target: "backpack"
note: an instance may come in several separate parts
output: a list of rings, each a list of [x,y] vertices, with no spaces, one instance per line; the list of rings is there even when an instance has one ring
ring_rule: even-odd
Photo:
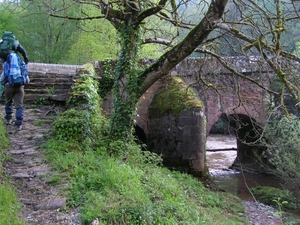
[[[18,54],[14,53],[10,53],[7,58],[7,59],[4,63],[3,72],[6,79],[11,86],[17,86],[15,87],[21,86],[27,84],[27,78],[28,74],[27,65],[23,62]]]
[[[19,44],[19,41],[18,41],[13,33],[9,31],[5,31],[2,36],[2,40],[0,44],[0,58],[6,60],[8,54],[16,50]]]

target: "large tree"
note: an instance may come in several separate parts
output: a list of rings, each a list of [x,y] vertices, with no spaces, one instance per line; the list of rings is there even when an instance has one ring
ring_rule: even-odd
[[[167,75],[171,69],[188,56],[203,42],[214,28],[214,24],[221,19],[228,0],[222,0],[212,1],[209,5],[204,2],[207,7],[206,13],[182,41],[165,53],[153,64],[144,70],[140,70],[138,66],[139,52],[139,48],[142,43],[143,31],[147,29],[147,21],[150,17],[155,16],[167,21],[176,26],[184,25],[189,26],[188,24],[181,23],[178,19],[178,11],[185,6],[183,2],[179,5],[174,1],[165,0],[157,1],[117,1],[94,1],[69,1],[70,5],[75,4],[88,5],[98,8],[100,12],[99,15],[89,15],[82,6],[82,13],[77,18],[72,15],[59,14],[59,9],[51,8],[51,2],[45,2],[52,10],[51,16],[55,16],[77,20],[92,19],[106,19],[113,25],[118,32],[120,40],[120,51],[117,62],[115,74],[114,97],[114,113],[111,120],[111,131],[116,139],[123,138],[127,138],[131,136],[131,129],[133,125],[133,117],[137,102],[143,93],[156,81],[160,78]],[[67,7],[67,2],[63,1],[62,8]]]
[[[138,101],[142,94],[157,80],[167,75],[171,69],[195,51],[203,55],[208,55],[219,60],[233,72],[240,76],[244,76],[236,71],[225,61],[221,57],[226,51],[221,52],[228,44],[233,54],[248,56],[254,55],[260,56],[262,61],[271,67],[283,85],[282,91],[287,90],[297,102],[300,102],[300,94],[298,81],[291,68],[292,62],[299,62],[298,58],[288,51],[294,48],[285,46],[283,42],[292,39],[288,31],[294,28],[299,18],[297,2],[280,0],[268,1],[258,1],[250,0],[246,1],[236,0],[231,3],[225,12],[228,0],[195,1],[189,0],[184,1],[166,0],[151,1],[137,0],[63,0],[60,7],[51,7],[51,1],[44,0],[43,4],[49,6],[48,15],[80,21],[85,20],[108,20],[118,32],[120,47],[114,78],[115,82],[114,89],[114,113],[111,120],[111,130],[116,138],[127,138],[131,136],[131,129],[133,125],[134,112]],[[142,44],[156,42],[170,47],[148,67],[143,69],[138,67],[139,49]],[[68,15],[64,9],[75,6],[81,10],[75,15]],[[90,13],[89,6],[98,9],[97,13]],[[164,32],[158,31],[158,27],[164,27]],[[180,39],[183,28],[185,36]],[[258,81],[252,80],[259,85],[265,86]],[[166,23],[170,27],[170,31],[166,29]],[[153,38],[148,37],[150,30]],[[168,31],[175,36],[169,35]]]

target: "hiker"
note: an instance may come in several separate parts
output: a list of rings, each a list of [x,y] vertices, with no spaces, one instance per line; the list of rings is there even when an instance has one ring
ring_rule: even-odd
[[[0,83],[4,86],[5,104],[5,124],[8,125],[12,123],[13,105],[16,111],[15,114],[16,119],[14,125],[16,126],[16,130],[19,131],[22,129],[22,126],[24,114],[23,104],[24,96],[24,85],[30,82],[27,71],[27,67],[28,59],[27,54],[24,48],[17,42],[16,47],[12,47],[9,51],[6,57],[1,52],[5,52],[1,46],[1,42],[0,45],[0,55],[5,57],[3,67],[3,71],[0,77]],[[23,57],[25,62],[23,62],[17,52],[21,53]]]
[[[16,38],[14,34],[13,33],[9,31],[4,31],[2,37],[0,40],[0,60],[2,63],[6,61],[9,53],[13,52],[21,54],[23,58],[25,63],[28,64],[29,61],[26,50],[25,50]]]

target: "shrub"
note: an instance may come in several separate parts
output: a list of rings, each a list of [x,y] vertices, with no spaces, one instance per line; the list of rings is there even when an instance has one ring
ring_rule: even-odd
[[[270,163],[272,164],[272,168],[270,168],[270,172],[283,180],[287,188],[289,188],[295,195],[300,197],[300,169],[299,165],[300,159],[300,119],[294,116],[289,117],[285,116],[281,118],[281,119],[268,124],[265,135],[269,143],[267,144],[268,148],[268,153],[270,156]]]
[[[265,186],[258,186],[250,189],[252,192],[258,200],[263,203],[269,205],[276,207],[278,209],[295,209],[296,207],[296,200],[291,193],[287,190],[282,190],[277,188]]]

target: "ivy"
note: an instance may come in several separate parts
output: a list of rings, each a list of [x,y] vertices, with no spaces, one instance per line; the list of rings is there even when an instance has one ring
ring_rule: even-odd
[[[107,96],[111,91],[113,87],[114,82],[113,71],[113,64],[112,66],[113,61],[110,59],[105,59],[103,62],[103,73],[100,80],[99,85],[99,94],[102,99],[106,98]]]
[[[124,25],[121,30],[120,35],[120,43],[121,49],[118,62],[117,62],[114,79],[114,86],[113,90],[114,98],[114,113],[111,119],[111,134],[112,138],[117,139],[123,139],[124,137],[129,140],[132,138],[133,120],[135,116],[135,110],[139,95],[138,96],[139,91],[138,78],[139,73],[138,62],[138,58],[140,43],[140,35],[139,28],[134,30],[134,26],[131,24]]]
[[[67,106],[70,107],[66,111],[59,115],[54,123],[54,130],[56,135],[58,139],[66,141],[70,141],[80,143],[84,142],[90,144],[94,142],[107,132],[108,128],[106,118],[102,115],[101,110],[101,99],[98,94],[98,84],[95,78],[96,74],[93,65],[87,65],[86,67],[77,71],[77,78],[72,86],[72,91],[70,96],[67,102]]]

